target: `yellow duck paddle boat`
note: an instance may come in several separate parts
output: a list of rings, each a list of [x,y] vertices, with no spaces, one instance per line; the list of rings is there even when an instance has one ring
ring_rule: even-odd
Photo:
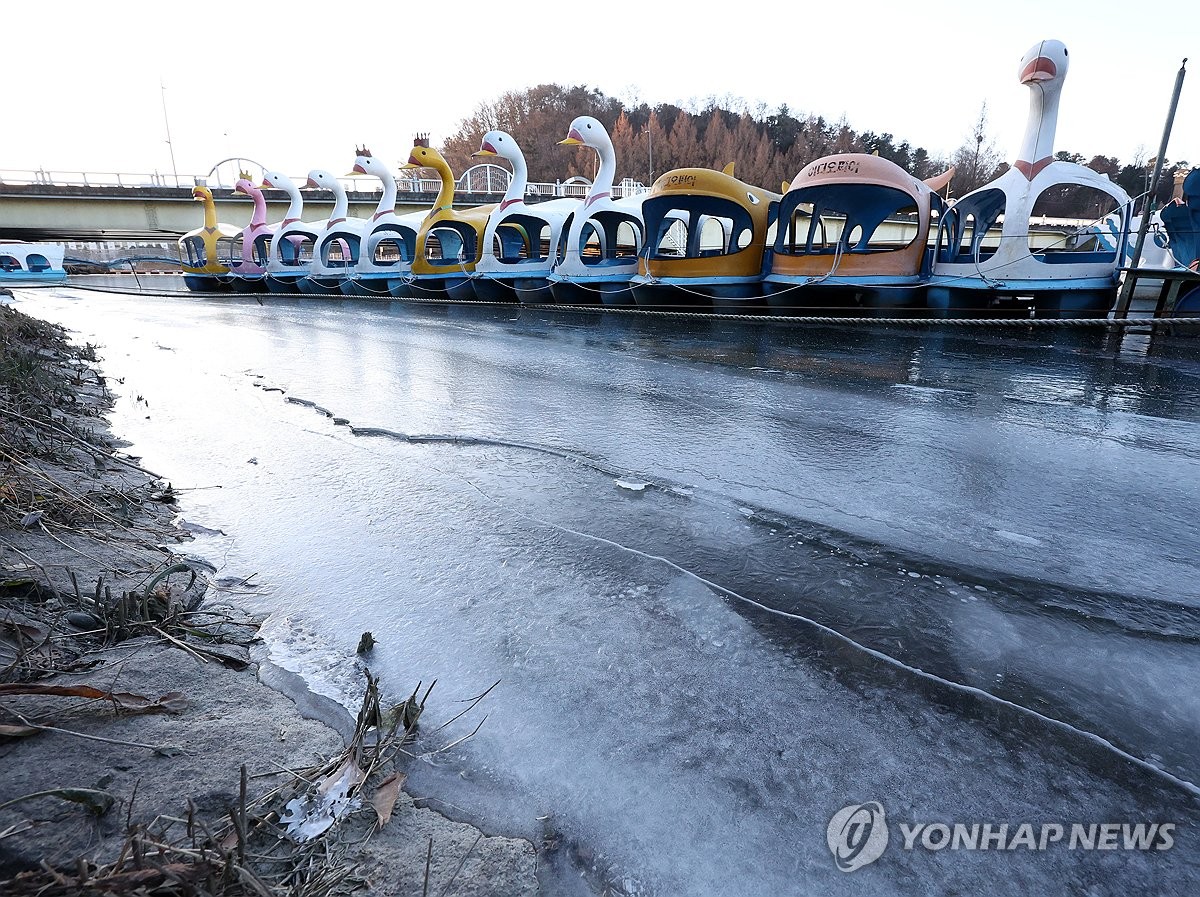
[[[389,292],[397,297],[475,299],[471,276],[480,257],[484,231],[496,203],[460,211],[453,208],[456,183],[452,170],[439,152],[429,146],[428,135],[418,135],[408,161],[401,169],[430,168],[438,173],[441,184],[435,204],[418,230],[415,256],[407,276],[389,279]]]

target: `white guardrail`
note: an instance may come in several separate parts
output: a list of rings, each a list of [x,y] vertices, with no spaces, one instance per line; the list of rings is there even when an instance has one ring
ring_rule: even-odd
[[[83,187],[180,188],[189,189],[198,184],[231,189],[233,184],[226,184],[223,177],[165,174],[158,172],[146,173],[90,172],[36,169],[32,170],[0,170],[0,185],[33,185]],[[477,165],[465,171],[455,184],[458,191],[477,194],[504,195],[512,178],[508,170],[494,165]],[[564,182],[544,183],[529,183],[526,195],[545,197],[585,197],[591,185],[585,178],[575,177]],[[402,193],[436,193],[442,184],[438,178],[396,177],[397,190]],[[382,193],[382,186],[376,178],[339,178],[342,185],[349,191],[361,193]],[[647,192],[647,188],[640,182],[627,178],[613,187],[612,194],[615,199]],[[296,183],[303,184],[307,177],[293,177]]]

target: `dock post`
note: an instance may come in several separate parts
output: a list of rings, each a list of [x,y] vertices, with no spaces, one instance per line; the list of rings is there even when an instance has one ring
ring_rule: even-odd
[[[1159,181],[1185,74],[1187,58],[1184,58],[1178,71],[1171,102],[1142,215],[1132,258],[1123,283],[1114,315],[1117,319],[1127,317],[1137,279],[1135,271],[1139,266]]]

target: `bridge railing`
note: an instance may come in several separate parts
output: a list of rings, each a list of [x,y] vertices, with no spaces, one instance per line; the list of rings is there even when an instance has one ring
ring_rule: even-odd
[[[66,186],[171,187],[190,188],[203,180],[190,175],[163,174],[159,172],[143,173],[64,171],[40,169],[32,170],[0,170],[0,184]]]
[[[85,187],[158,187],[190,189],[197,184],[225,187],[233,187],[222,183],[209,183],[212,179],[206,176],[165,174],[160,172],[140,173],[67,171],[39,169],[31,170],[0,170],[0,185],[31,185]],[[478,166],[465,172],[456,183],[456,189],[462,192],[500,196],[506,192],[511,176],[508,170],[489,164],[486,172],[481,173]],[[556,198],[565,197],[584,198],[591,186],[586,179],[572,178],[564,182],[529,183],[527,195]],[[399,193],[437,193],[442,183],[437,179],[398,176],[396,182]],[[360,193],[382,193],[382,186],[376,178],[338,179],[347,190]],[[614,199],[646,192],[647,188],[642,183],[626,178],[611,191]],[[305,183],[306,177],[292,178],[298,184]]]

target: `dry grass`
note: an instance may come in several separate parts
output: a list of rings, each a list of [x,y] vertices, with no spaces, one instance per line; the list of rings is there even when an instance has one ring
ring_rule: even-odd
[[[54,897],[85,894],[239,897],[252,894],[261,897],[320,897],[353,891],[359,886],[354,864],[345,857],[346,845],[332,835],[335,825],[353,814],[374,813],[377,827],[386,823],[404,777],[393,770],[403,745],[416,734],[416,718],[403,728],[399,727],[406,715],[400,706],[387,713],[381,709],[378,682],[369,674],[352,741],[343,753],[318,766],[287,772],[287,782],[253,798],[245,765],[242,769],[238,801],[217,818],[202,819],[189,799],[180,816],[160,816],[146,825],[129,821],[123,846],[116,861],[98,866],[82,858],[72,867],[54,869],[46,864],[0,883],[0,893],[17,897]],[[351,782],[341,812],[326,830],[308,837],[287,821],[297,807],[318,802],[339,783]],[[114,802],[101,793],[57,795],[84,804],[98,813],[108,812]],[[370,790],[373,800],[362,800]]]

